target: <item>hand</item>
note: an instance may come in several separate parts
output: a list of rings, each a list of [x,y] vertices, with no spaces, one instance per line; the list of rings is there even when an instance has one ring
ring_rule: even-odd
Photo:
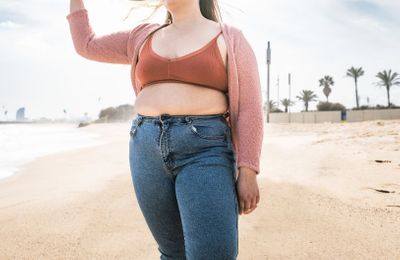
[[[239,175],[237,181],[237,186],[239,205],[239,213],[240,215],[244,214],[248,214],[256,208],[258,203],[260,199],[259,190],[257,182],[257,176],[255,171],[249,168],[245,167],[239,167]]]
[[[78,10],[85,8],[83,1],[84,0],[70,0],[70,13],[71,13]]]

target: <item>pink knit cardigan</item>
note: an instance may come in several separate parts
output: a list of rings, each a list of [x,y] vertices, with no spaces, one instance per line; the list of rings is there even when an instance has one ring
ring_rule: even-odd
[[[228,92],[229,100],[229,114],[228,121],[231,129],[235,152],[236,165],[235,176],[237,176],[239,167],[247,167],[259,174],[260,168],[260,160],[263,137],[263,129],[264,121],[262,109],[262,98],[259,74],[256,57],[249,43],[241,30],[232,25],[221,23],[222,33],[227,49]],[[123,30],[108,34],[98,36],[94,32],[89,21],[88,12],[85,8],[70,12],[66,17],[69,23],[71,35],[76,52],[85,58],[96,61],[119,64],[131,64],[131,81],[136,97],[141,89],[140,83],[135,76],[135,71],[139,50],[149,34],[164,25],[156,23],[142,23],[129,30]]]

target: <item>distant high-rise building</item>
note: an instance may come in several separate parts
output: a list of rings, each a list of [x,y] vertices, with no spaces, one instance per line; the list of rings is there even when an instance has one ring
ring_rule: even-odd
[[[25,120],[25,107],[22,107],[18,109],[16,113],[16,120],[19,121]]]

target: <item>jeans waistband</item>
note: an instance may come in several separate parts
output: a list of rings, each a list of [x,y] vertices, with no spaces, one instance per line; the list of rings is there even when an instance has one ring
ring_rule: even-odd
[[[226,113],[212,114],[191,115],[177,115],[163,114],[155,116],[141,115],[143,114],[137,113],[136,121],[137,120],[141,121],[140,122],[144,120],[149,121],[155,121],[162,122],[166,121],[175,122],[189,122],[195,120],[207,119],[218,118],[224,119],[229,116],[229,111],[224,112]]]

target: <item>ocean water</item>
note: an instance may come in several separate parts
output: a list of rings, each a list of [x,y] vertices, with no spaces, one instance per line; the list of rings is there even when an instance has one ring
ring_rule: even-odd
[[[76,149],[78,148],[101,144],[104,143],[98,138],[100,135],[88,132],[81,128],[77,128],[77,124],[0,124],[0,180],[12,176],[18,170],[21,165],[30,161],[40,156],[47,155],[52,153]]]

